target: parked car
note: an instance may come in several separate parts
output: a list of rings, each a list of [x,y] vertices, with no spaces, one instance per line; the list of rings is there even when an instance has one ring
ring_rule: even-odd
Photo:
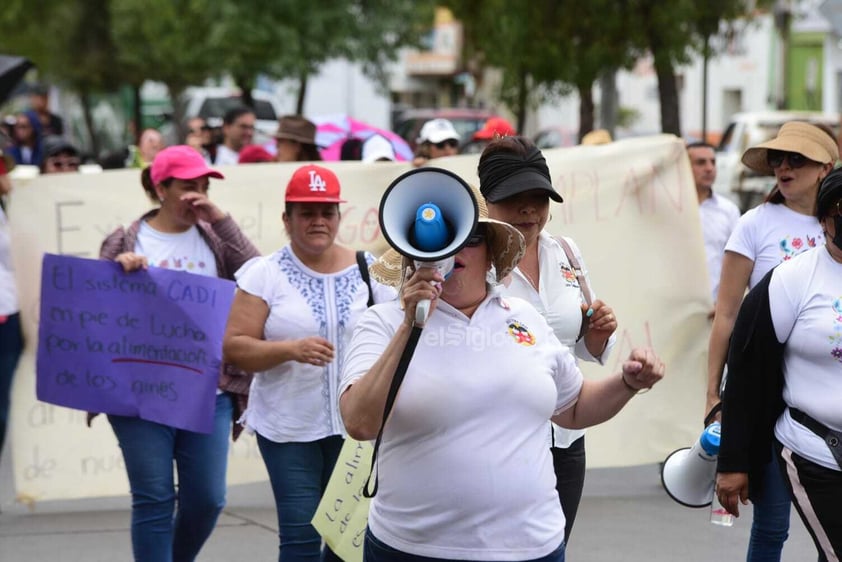
[[[470,142],[473,133],[481,129],[487,119],[496,115],[493,111],[481,109],[461,108],[444,108],[440,109],[411,109],[403,111],[395,121],[393,130],[407,142],[414,151],[416,147],[416,142],[421,128],[427,121],[437,118],[444,118],[450,120],[461,137],[460,145]]]
[[[713,187],[716,192],[731,199],[744,212],[762,202],[775,183],[774,177],[759,175],[742,164],[741,159],[746,149],[774,138],[783,124],[789,121],[798,120],[824,125],[830,128],[835,138],[839,139],[839,115],[831,113],[787,111],[770,111],[768,112],[748,112],[735,114],[723,134],[716,153],[717,171],[717,179]]]
[[[184,94],[182,100],[185,110],[184,114],[187,118],[196,116],[203,117],[212,125],[221,125],[223,117],[228,110],[243,104],[241,92],[237,89],[221,87],[196,87],[187,89]],[[277,98],[266,92],[259,90],[252,90],[256,118],[254,143],[261,143],[270,139],[277,131],[278,119],[282,112],[281,104]]]

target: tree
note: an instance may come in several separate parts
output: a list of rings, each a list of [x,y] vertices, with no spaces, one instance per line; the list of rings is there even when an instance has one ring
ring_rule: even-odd
[[[220,47],[219,71],[231,75],[247,99],[259,74],[278,79],[294,78],[299,84],[295,111],[302,114],[309,79],[324,63],[333,58],[342,58],[363,63],[364,72],[385,85],[387,63],[395,59],[401,47],[415,45],[432,20],[432,2],[405,0],[324,0],[320,2],[309,0],[286,0],[268,3],[258,0],[229,0],[216,3],[218,25],[213,30],[212,41]]]
[[[184,115],[178,102],[185,89],[189,86],[201,83],[218,72],[220,55],[218,47],[208,40],[215,24],[212,0],[110,0],[112,8],[112,33],[119,63],[132,71],[141,83],[145,79],[159,81],[166,85],[174,105],[174,120],[180,137],[183,137]]]
[[[694,52],[708,53],[709,38],[718,31],[722,22],[728,22],[743,17],[750,17],[749,5],[761,7],[770,5],[770,0],[751,1],[747,0],[711,0],[707,2],[698,2],[694,0],[672,0],[668,3],[655,0],[626,0],[632,8],[629,27],[640,31],[636,41],[639,47],[648,49],[651,53],[658,81],[662,131],[680,136],[680,112],[675,71],[677,65],[687,63]]]

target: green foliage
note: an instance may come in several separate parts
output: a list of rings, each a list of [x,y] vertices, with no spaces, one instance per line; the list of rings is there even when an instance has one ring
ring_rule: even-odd
[[[208,40],[215,24],[212,0],[109,0],[112,7],[112,31],[120,63],[126,68],[127,81],[133,84],[141,84],[145,79],[166,83],[174,95],[190,85],[201,83],[219,68],[219,52],[216,45]]]

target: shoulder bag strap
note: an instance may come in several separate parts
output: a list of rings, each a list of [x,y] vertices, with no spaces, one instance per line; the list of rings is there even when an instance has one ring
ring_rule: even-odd
[[[580,264],[568,242],[562,237],[553,237],[561,245],[576,276],[583,298],[590,309],[592,303],[591,292],[585,276]],[[589,319],[587,315],[583,313],[581,324],[580,332],[577,338],[577,342],[584,336],[588,329]]]
[[[356,251],[356,259],[362,279],[365,282],[368,289],[369,299],[368,297],[367,307],[371,307],[374,303],[373,291],[372,291],[369,272],[365,254],[365,251]]]

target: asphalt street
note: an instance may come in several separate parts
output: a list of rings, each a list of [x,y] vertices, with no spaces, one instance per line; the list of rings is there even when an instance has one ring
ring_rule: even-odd
[[[751,508],[730,527],[721,527],[708,523],[709,510],[685,508],[672,501],[661,487],[657,465],[628,468],[588,470],[584,495],[567,554],[568,562],[712,562],[736,562],[744,560],[751,522]],[[7,450],[0,464],[0,561],[114,562],[131,560],[129,529],[129,496],[39,503],[31,509],[15,502]],[[268,482],[230,487],[227,508],[198,559],[202,562],[230,562],[234,560],[271,561],[277,558],[277,527],[271,491]],[[793,509],[790,537],[784,549],[783,562],[803,562],[817,559],[811,539]]]

